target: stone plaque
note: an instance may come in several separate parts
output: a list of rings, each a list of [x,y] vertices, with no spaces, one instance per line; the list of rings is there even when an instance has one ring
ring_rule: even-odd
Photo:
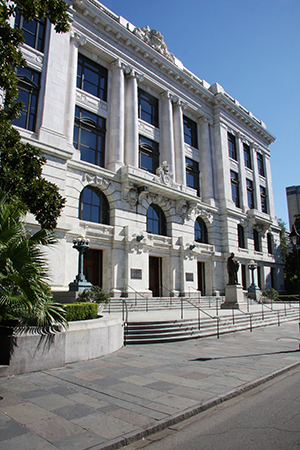
[[[131,279],[142,279],[142,270],[140,269],[131,269]]]
[[[186,281],[193,282],[194,280],[194,274],[192,273],[186,273]]]

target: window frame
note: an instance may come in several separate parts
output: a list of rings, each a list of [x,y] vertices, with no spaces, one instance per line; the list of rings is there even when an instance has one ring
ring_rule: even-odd
[[[107,102],[108,69],[106,68],[80,53],[78,55],[76,86],[80,89],[98,98],[103,101]],[[87,74],[94,73],[98,79],[98,83],[93,83],[92,80],[87,78]],[[92,89],[88,89],[89,84],[95,86],[97,93],[95,93]]]
[[[245,143],[243,143],[244,159],[245,167],[246,167],[251,170],[252,170],[251,152],[251,149],[249,145]]]
[[[267,246],[268,254],[273,255],[274,253],[274,243],[273,236],[269,231],[267,234]]]
[[[24,43],[38,51],[44,54],[45,44],[46,20],[47,19],[39,19],[27,21],[24,18],[18,11],[16,14],[14,28],[22,30],[24,37]],[[36,28],[34,32],[26,28],[25,24],[29,25],[35,23]],[[35,37],[34,38],[34,45],[31,45],[26,39],[28,35]]]
[[[159,166],[159,145],[157,142],[145,137],[146,136],[139,135],[139,168],[145,170],[150,173],[156,174],[156,170]],[[151,167],[143,163],[143,156],[147,157],[146,161],[152,162]]]
[[[261,211],[264,213],[268,214],[267,196],[266,189],[265,187],[261,186],[260,185],[260,189],[261,207]]]
[[[238,243],[238,247],[244,249],[246,248],[245,233],[245,227],[240,224],[237,225]]]
[[[254,228],[253,231],[254,250],[254,251],[259,252],[261,252],[261,239],[259,233],[259,231]]]
[[[40,87],[41,73],[33,69],[27,67],[25,68],[19,68],[16,75],[18,82],[19,98],[21,92],[28,94],[28,102],[26,103],[20,98],[24,105],[21,113],[19,117],[13,120],[12,124],[28,130],[35,132],[38,112],[38,108]],[[25,126],[21,122],[25,115]],[[34,107],[32,106],[33,102],[33,98],[35,102]]]
[[[152,203],[148,206],[147,213],[147,233],[152,234],[158,235],[167,236],[167,229],[166,218],[164,213],[162,209],[159,205]],[[149,212],[154,211],[157,216],[157,219],[153,217],[149,217]],[[157,229],[158,233],[155,233],[156,229],[154,229],[154,223],[158,224],[157,225]]]
[[[106,119],[76,105],[75,111],[74,130],[73,143],[74,147],[80,151],[80,159],[83,161],[88,162],[95,165],[99,167],[104,167],[105,161],[105,146],[106,124]],[[81,140],[82,131],[90,133],[96,136],[96,144],[95,148],[85,146]],[[94,163],[88,158],[82,157],[84,154],[81,147],[85,148],[90,150],[95,153]],[[81,117],[84,112],[88,117]],[[92,120],[91,116],[95,116],[96,120]],[[100,122],[103,122],[101,127]],[[75,139],[77,134],[77,141]],[[99,141],[101,142],[99,146]]]
[[[159,102],[158,98],[157,98],[140,88],[138,88],[138,118],[154,126],[154,127],[159,128]],[[143,106],[143,102],[149,106],[150,112],[142,108]]]
[[[184,115],[183,116],[184,139],[184,142],[189,145],[197,149],[198,149],[198,134],[197,123],[191,119]]]
[[[264,163],[263,156],[261,153],[257,153],[257,162],[258,170],[258,174],[264,177],[265,177]]]
[[[200,178],[199,163],[196,161],[188,157],[185,158],[186,176],[186,185],[191,188],[195,189],[197,192],[197,196],[200,197]],[[194,182],[190,183],[189,184],[189,180],[190,176]]]
[[[249,209],[253,209],[255,208],[254,199],[254,194],[253,181],[247,178],[246,181],[247,199],[248,207]]]
[[[230,158],[237,161],[237,152],[236,137],[235,135],[229,132],[227,133],[228,137],[228,153]]]
[[[195,221],[194,228],[194,238],[195,242],[206,244],[208,244],[208,234],[207,227],[204,221],[201,217],[198,216]],[[197,233],[201,234],[199,235],[201,236],[197,236]]]
[[[94,223],[97,223],[105,225],[110,225],[110,210],[109,203],[105,195],[99,188],[87,184],[81,192],[79,202],[79,219],[82,220]],[[99,201],[99,205],[97,205],[92,203],[84,202],[84,192],[91,191],[98,197]],[[84,211],[84,205],[90,206],[90,219],[83,217]],[[92,220],[93,209],[95,211],[96,208],[98,211],[98,220]],[[93,196],[91,193],[91,202],[93,198]]]
[[[239,174],[236,172],[232,170],[230,170],[231,187],[232,195],[232,200],[234,203],[236,207],[240,208],[240,201],[239,182]]]

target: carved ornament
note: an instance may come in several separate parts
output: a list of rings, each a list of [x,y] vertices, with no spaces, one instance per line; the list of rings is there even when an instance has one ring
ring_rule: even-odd
[[[100,185],[108,189],[111,183],[109,180],[104,179],[104,178],[97,175],[90,175],[86,173],[84,174],[83,175],[83,182],[87,182],[89,184],[93,184]]]
[[[167,161],[163,161],[162,165],[157,168],[156,173],[159,182],[160,182],[165,185],[172,187],[174,183],[173,182],[173,175],[171,171],[170,173],[170,167]]]
[[[147,27],[135,28],[133,31],[134,34],[165,57],[169,60],[174,63],[175,59],[174,55],[168,51],[168,45],[164,42],[164,38],[160,32],[154,29],[150,29],[150,26],[145,26]]]

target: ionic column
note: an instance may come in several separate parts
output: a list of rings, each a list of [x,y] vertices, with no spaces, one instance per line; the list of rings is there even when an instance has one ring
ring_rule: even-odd
[[[131,71],[126,78],[125,108],[125,164],[138,168],[139,166],[139,151],[138,128],[138,92],[137,79],[138,75],[135,71]]]
[[[78,57],[78,49],[80,45],[84,45],[86,41],[85,37],[81,36],[77,33],[73,33],[71,36],[70,45],[69,57],[68,76],[68,83],[66,101],[65,128],[65,132],[67,139],[67,143],[68,147],[73,145],[74,121],[76,98],[76,89]]]
[[[255,203],[254,208],[260,211],[261,211],[260,187],[260,183],[258,170],[257,159],[257,155],[255,146],[253,143],[250,145],[251,151],[251,156],[253,164],[253,181],[254,197],[254,201]]]
[[[167,161],[169,165],[170,170],[175,178],[175,168],[174,145],[173,124],[172,101],[172,97],[168,91],[165,91],[161,96],[161,104],[162,118],[161,122],[162,142],[162,161]]]
[[[201,117],[198,121],[200,129],[200,170],[202,182],[201,185],[202,192],[200,194],[203,201],[210,204],[214,204],[213,191],[213,183],[212,168],[211,149],[210,142],[209,123],[207,118]]]
[[[182,110],[183,106],[182,102],[178,99],[174,99],[175,101],[173,108],[174,137],[174,142],[175,164],[175,181],[181,185],[186,186],[186,181],[185,158],[184,138],[183,119],[183,114]]]
[[[246,183],[246,174],[244,161],[244,157],[243,144],[240,133],[237,133],[236,136],[237,149],[239,165],[240,182],[241,202],[241,209],[242,209],[244,213],[248,208],[247,190]]]
[[[110,106],[109,125],[109,143],[106,161],[106,167],[110,170],[115,172],[124,165],[124,71],[120,60],[117,60],[111,64],[112,73],[111,92]]]

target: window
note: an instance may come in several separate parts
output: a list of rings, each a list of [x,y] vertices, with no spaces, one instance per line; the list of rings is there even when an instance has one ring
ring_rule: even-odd
[[[236,144],[236,140],[234,135],[230,133],[228,133],[228,141],[229,155],[231,159],[237,160]]]
[[[252,169],[251,161],[250,146],[248,144],[244,143],[243,142],[244,156],[245,166],[250,169]]]
[[[232,195],[232,199],[236,206],[236,207],[240,207],[239,190],[239,186],[238,175],[236,172],[232,171],[230,171],[231,181]]]
[[[96,188],[91,186],[86,186],[83,190],[80,197],[80,203],[79,218],[82,220],[109,225],[109,205],[107,200],[104,194],[100,190]]]
[[[255,251],[259,252],[261,251],[260,238],[259,233],[255,228],[253,231],[254,248]]]
[[[273,237],[271,233],[267,233],[267,244],[268,254],[273,254]]]
[[[207,228],[205,223],[202,218],[198,217],[195,222],[195,240],[196,242],[208,244],[208,237]]]
[[[151,173],[156,173],[156,169],[158,168],[159,164],[159,147],[157,143],[140,135],[139,140],[139,146],[140,164],[140,168],[145,170]]]
[[[28,68],[21,68],[17,70],[18,87],[19,91],[18,100],[21,100],[24,104],[23,109],[20,116],[13,121],[13,124],[23,128],[31,131],[35,131],[36,127],[36,122],[38,103],[39,92],[40,78],[40,73]]]
[[[195,148],[198,148],[197,129],[197,123],[190,119],[185,116],[183,116],[184,134],[184,142],[190,145]]]
[[[148,207],[147,214],[147,232],[153,234],[162,235],[166,236],[167,235],[166,230],[166,221],[165,216],[162,210],[158,205],[152,204]]]
[[[98,64],[91,60],[80,54],[78,56],[77,83],[77,87],[99,98],[104,101],[107,101],[107,81],[108,73],[107,69]]]
[[[31,47],[43,53],[44,52],[45,34],[45,26],[46,24],[45,19],[39,20],[27,21],[17,12],[15,20],[15,28],[20,28],[24,34],[24,42]]]
[[[259,175],[264,176],[264,172],[263,155],[259,153],[258,152],[257,157],[258,171]]]
[[[153,96],[150,94],[140,89],[138,91],[138,104],[139,118],[151,124],[156,127],[159,127],[158,116],[158,99]]]
[[[238,247],[241,248],[245,248],[245,236],[244,227],[241,225],[239,223],[237,228],[238,234]]]
[[[264,187],[260,186],[261,205],[261,208],[262,212],[267,213],[267,202],[266,189]]]
[[[186,185],[196,190],[197,191],[197,195],[200,196],[199,179],[199,163],[189,158],[186,158]]]
[[[248,289],[247,288],[247,282],[246,269],[246,265],[244,264],[241,265],[242,271],[242,285],[244,290]]]
[[[75,113],[74,135],[73,144],[81,153],[81,160],[103,167],[104,167],[105,139],[105,129],[106,123],[105,119],[76,106]]]
[[[254,197],[253,184],[252,180],[247,179],[246,181],[247,191],[247,195],[248,205],[249,209],[254,209]]]

